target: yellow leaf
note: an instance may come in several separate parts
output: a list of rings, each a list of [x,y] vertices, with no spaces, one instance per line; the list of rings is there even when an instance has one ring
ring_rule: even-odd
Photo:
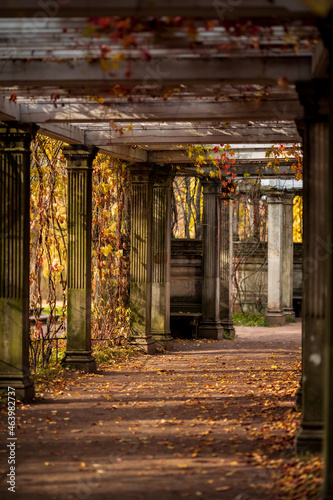
[[[110,65],[109,61],[105,59],[101,59],[100,62],[100,64],[103,70],[108,72],[109,70],[110,72]]]

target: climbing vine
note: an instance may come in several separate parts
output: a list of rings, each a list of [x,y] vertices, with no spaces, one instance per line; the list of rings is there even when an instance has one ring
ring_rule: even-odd
[[[46,366],[50,363],[56,342],[66,334],[67,290],[66,276],[67,250],[67,180],[66,161],[62,153],[62,143],[58,141],[38,135],[32,146],[30,221],[31,236],[30,253],[30,357],[31,367]],[[114,345],[122,344],[126,337],[129,320],[129,312],[127,308],[129,263],[128,254],[128,242],[129,228],[127,215],[129,203],[126,164],[99,154],[94,162],[93,181],[93,215],[92,304],[92,333],[93,341],[107,340]]]
[[[61,153],[62,143],[39,135],[32,143],[31,188],[30,208],[31,216],[30,228],[31,232],[30,245],[30,321],[31,325],[30,338],[30,355],[32,367],[45,366],[49,363],[53,346],[53,341],[64,328],[67,296],[66,291],[66,246],[67,232],[66,215],[67,197],[66,193],[67,177],[65,160]],[[43,314],[44,310],[48,314]]]
[[[129,208],[129,185],[126,167],[126,163],[99,154],[94,163],[93,188],[93,251],[92,272],[93,280],[92,339],[110,339],[114,345],[121,345],[126,338],[129,331],[129,311],[127,307],[129,284],[129,264],[128,243],[130,227],[128,214]]]

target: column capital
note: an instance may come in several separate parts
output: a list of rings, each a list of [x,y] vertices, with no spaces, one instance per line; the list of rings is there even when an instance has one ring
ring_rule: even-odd
[[[267,203],[272,204],[283,204],[284,196],[284,192],[282,191],[271,191],[273,192],[268,192],[266,193],[267,199]]]
[[[324,121],[328,119],[329,109],[329,87],[330,83],[328,79],[315,79],[309,82],[296,83],[296,88],[300,102],[304,108],[304,121]],[[299,126],[301,126],[300,122]]]
[[[176,173],[170,170],[171,169],[167,169],[163,168],[162,170],[159,166],[156,166],[156,169],[153,174],[152,178],[154,185],[154,187],[163,187],[167,188],[172,186],[172,183],[176,174]]]
[[[34,124],[30,123],[26,123],[22,124],[17,122],[0,122],[0,150],[3,151],[10,150],[11,154],[16,150],[26,150],[30,153],[30,145],[31,141],[35,136],[38,130],[38,126]]]
[[[285,191],[283,194],[283,203],[286,205],[293,205],[293,201],[295,196],[295,193],[292,191]]]
[[[302,140],[302,143],[304,143],[305,134],[306,128],[306,123],[304,119],[305,118],[301,119],[295,120],[296,127],[299,134]]]
[[[94,146],[86,146],[78,144],[79,145],[68,145],[63,148],[63,154],[67,160],[67,170],[78,169],[92,169],[92,163],[98,152],[98,149]]]
[[[333,41],[332,37],[333,23],[333,14],[332,9],[329,14],[324,18],[318,18],[317,21],[317,25],[321,35],[321,37],[323,41],[325,46],[329,51],[332,55],[333,51]]]
[[[220,193],[220,184],[218,180],[214,178],[208,179],[201,179],[201,183],[203,187],[203,194],[207,195],[211,194],[212,195],[219,195]]]
[[[144,184],[153,182],[153,174],[156,169],[156,165],[149,163],[136,163],[128,166],[127,168],[130,175],[130,179],[132,184],[139,184],[144,183]]]

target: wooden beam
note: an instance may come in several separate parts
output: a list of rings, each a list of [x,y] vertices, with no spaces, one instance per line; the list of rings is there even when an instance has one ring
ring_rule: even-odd
[[[231,101],[227,102],[192,100],[170,99],[162,102],[122,103],[108,103],[102,104],[90,102],[56,102],[57,108],[51,103],[38,103],[20,104],[15,111],[20,122],[46,123],[107,123],[111,120],[115,122],[128,122],[133,123],[142,122],[181,121],[218,121],[222,122],[227,121],[270,120],[294,120],[303,118],[303,108],[296,99],[288,98],[275,99],[255,102],[254,100],[245,102]],[[0,113],[4,113],[7,107],[13,108],[16,104],[10,103],[14,106],[8,106],[8,100],[1,99],[0,104]]]
[[[235,159],[237,165],[249,164],[259,165],[265,165],[271,160],[266,157],[266,151],[270,148],[272,144],[266,144],[264,148],[251,148],[245,149],[241,144],[234,144],[232,150],[236,153],[231,158]],[[176,149],[167,151],[162,151],[157,149],[148,151],[148,162],[159,164],[161,165],[169,163],[185,164],[189,164],[193,163],[193,157],[190,158],[185,147],[184,150],[180,149]],[[208,155],[218,156],[217,154],[211,153],[207,153],[206,158],[207,163],[212,163]],[[292,147],[292,144],[285,144],[283,145]],[[290,162],[284,164],[290,167]]]
[[[0,121],[19,121],[20,115],[20,110],[18,106],[12,101],[11,101],[7,98],[1,96],[0,99]]]
[[[57,0],[1,0],[0,9],[0,17],[30,17],[44,15],[50,17],[89,17],[126,16],[183,16],[198,17],[208,19],[233,19],[241,17],[246,19],[253,18],[309,18],[313,14],[308,6],[303,2],[292,0],[285,1],[281,0],[248,0],[241,2],[233,2],[225,0],[182,0],[182,2],[175,0],[94,0],[65,0],[61,2]],[[327,2],[332,5],[331,1]]]
[[[69,124],[41,124],[39,130],[40,134],[62,141],[68,144],[79,144],[86,145],[85,131],[79,128]],[[132,162],[147,162],[147,151],[141,148],[122,145],[108,145],[99,148],[101,152],[114,157]]]
[[[125,160],[129,162],[147,162],[148,158],[147,151],[144,149],[138,148],[134,148],[130,146],[107,146],[100,149],[100,152],[119,159]]]
[[[281,164],[280,172],[278,172],[271,167],[266,168],[267,160],[266,163],[262,162],[255,162],[244,164],[239,162],[235,163],[237,179],[259,178],[259,176],[263,178],[287,180],[295,178],[295,172],[291,171],[291,164]],[[203,168],[204,174],[202,172],[198,172],[196,167],[192,164],[180,163],[178,166],[177,163],[164,164],[164,168],[175,168],[177,165],[177,175],[193,176],[204,177],[204,175],[209,175],[211,168],[209,164]],[[226,176],[227,178],[231,178],[231,176]],[[260,173],[257,171],[260,170]]]
[[[201,126],[196,125],[192,126],[176,127],[161,127],[141,129],[133,128],[130,132],[126,132],[121,136],[116,132],[112,130],[86,130],[86,142],[91,145],[104,146],[118,144],[124,144],[128,145],[132,144],[144,146],[166,144],[174,145],[199,144],[223,144],[244,143],[248,144],[257,143],[268,143],[272,144],[281,143],[297,143],[301,141],[297,131],[295,127],[272,126],[270,127],[252,126],[236,128],[219,128],[201,124]]]
[[[77,127],[72,125],[62,124],[38,124],[40,128],[38,132],[44,135],[64,142],[68,144],[80,144],[85,145],[85,132]]]
[[[171,84],[177,87],[180,83],[189,84],[233,82],[260,83],[274,83],[283,76],[291,82],[300,81],[309,81],[311,77],[311,56],[290,56],[268,57],[263,56],[249,57],[230,57],[224,56],[212,58],[199,56],[184,58],[156,58],[151,60],[149,64],[142,60],[133,60],[128,74],[128,62],[121,61],[118,70],[106,71],[101,67],[100,61],[76,60],[27,60],[13,59],[0,61],[0,86],[11,86],[16,85],[26,87],[62,86],[71,88],[74,95],[76,86],[85,86],[87,94],[91,93],[98,94],[98,89],[107,85],[139,85],[146,86],[154,84]]]

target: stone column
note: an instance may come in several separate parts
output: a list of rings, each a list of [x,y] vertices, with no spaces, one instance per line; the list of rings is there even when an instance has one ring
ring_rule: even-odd
[[[168,350],[172,348],[173,344],[170,328],[170,274],[171,252],[171,193],[173,176],[168,172],[159,172],[154,175],[153,194],[153,216],[152,239],[152,295],[151,328],[152,336],[154,340]]]
[[[238,202],[234,208],[233,217],[233,240],[238,241],[239,241],[239,204]]]
[[[231,200],[227,195],[221,199],[221,220],[220,225],[221,229],[220,234],[220,318],[222,326],[224,330],[224,337],[230,339],[235,338],[235,330],[233,324],[233,299],[232,284],[233,262],[233,215],[234,207]]]
[[[255,230],[255,226],[254,221],[255,223],[254,213],[255,209],[254,204],[252,199],[250,198],[247,202],[249,214],[249,220],[248,233],[248,238],[254,238]]]
[[[303,396],[303,377],[301,373],[301,375],[299,385],[295,395],[295,410],[301,412],[302,410],[303,401],[302,403]],[[305,124],[304,120],[296,120],[296,124],[298,132],[301,138],[302,143],[302,147],[303,157],[304,159],[304,153],[305,131]],[[304,247],[302,244],[302,261],[303,259],[303,253]],[[304,191],[303,189],[302,196],[304,195]],[[303,220],[304,218],[304,212],[303,214]],[[304,220],[303,222],[303,227],[304,225]],[[303,239],[303,235],[302,233],[302,237]],[[304,178],[304,173],[303,176]]]
[[[256,240],[260,241],[260,197],[258,192],[258,188],[257,187],[254,191],[253,206],[253,235]]]
[[[323,83],[318,85],[314,83],[297,87],[304,110],[305,120],[304,143],[303,198],[303,213],[304,217],[303,232],[303,289],[302,312],[302,416],[300,428],[296,438],[296,447],[298,452],[306,451],[317,452],[322,449],[323,431],[323,402],[324,368],[323,364],[324,348],[326,286],[328,254],[327,211],[327,194],[329,163],[329,136],[327,92],[327,86]]]
[[[329,145],[329,164],[330,166],[328,176],[328,200],[327,211],[328,219],[327,240],[331,243],[328,251],[327,280],[327,296],[325,320],[324,361],[324,443],[323,447],[324,469],[324,479],[322,491],[322,496],[323,500],[333,500],[333,256],[333,171],[333,142],[331,138]],[[333,77],[331,72],[330,83],[330,91],[329,108],[330,112],[329,121],[329,130],[330,138],[332,137],[333,123]],[[331,35],[333,27],[333,21],[330,27],[329,38],[332,45]],[[333,49],[331,46],[330,56],[332,65]]]
[[[276,192],[268,194],[267,198],[268,206],[268,289],[268,304],[265,321],[273,325],[283,325],[285,321],[282,298],[282,283],[283,241],[283,208],[282,193]]]
[[[286,319],[295,319],[295,313],[293,309],[293,205],[294,193],[284,193],[283,200],[283,306]]]
[[[131,341],[150,355],[155,352],[155,342],[152,336],[151,327],[152,295],[152,225],[153,191],[152,168],[148,165],[140,165],[129,167],[132,194],[131,203],[131,239],[130,262],[130,300],[129,304],[131,312]]]
[[[0,241],[0,388],[7,391],[8,387],[14,388],[18,398],[27,402],[31,401],[34,395],[34,386],[29,377],[29,267],[30,241],[30,143],[37,129],[31,125],[27,125],[3,123],[0,127],[0,218],[1,222]]]
[[[204,338],[223,339],[223,328],[220,321],[220,226],[221,202],[218,183],[212,181],[203,181],[203,277],[202,300],[202,321],[198,330],[198,336]]]
[[[68,367],[91,373],[96,372],[96,363],[91,353],[91,268],[92,218],[92,164],[97,150],[93,148],[87,148],[81,145],[64,146],[63,153],[67,160],[68,182],[68,222],[67,279],[68,290],[67,307],[67,345],[65,357],[63,363]]]
[[[324,479],[321,494],[322,500],[333,500],[333,262],[332,258],[333,252],[333,145],[332,137],[333,123],[333,42],[332,38],[333,24],[333,13],[332,9],[327,17],[317,21],[324,42],[328,50],[329,56],[329,78],[325,81],[326,88],[321,84],[321,94],[327,92],[327,98],[326,109],[317,104],[317,110],[324,120],[325,114],[325,110],[328,114],[328,161],[324,169],[324,178],[322,181],[322,192],[326,194],[327,200],[325,213],[327,218],[326,247],[326,252],[321,254],[327,258],[326,273],[326,287],[323,286],[326,297],[325,317],[324,320],[325,325],[323,350],[324,358],[323,362],[319,366],[323,371],[323,381],[319,380],[318,383],[322,382],[323,390],[324,410],[323,414],[324,420],[323,450],[324,466]],[[322,175],[322,168],[318,172],[318,176]],[[320,221],[324,214],[320,214]],[[324,155],[320,164],[326,156]]]

